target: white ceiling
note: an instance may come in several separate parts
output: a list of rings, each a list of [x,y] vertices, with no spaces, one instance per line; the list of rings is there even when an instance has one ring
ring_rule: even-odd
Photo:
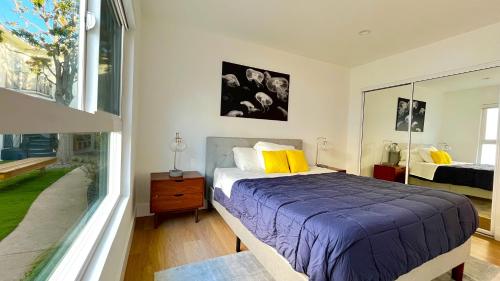
[[[440,78],[425,81],[417,83],[416,86],[421,87],[432,89],[438,92],[442,92],[442,93],[459,91],[500,85],[500,67],[497,67],[488,69],[476,71]]]
[[[219,33],[317,59],[346,66],[355,66],[469,31],[500,21],[500,0],[308,0],[146,0],[141,0],[143,18],[159,18],[166,23],[185,25]],[[373,30],[370,35],[362,37],[357,33],[365,29]]]

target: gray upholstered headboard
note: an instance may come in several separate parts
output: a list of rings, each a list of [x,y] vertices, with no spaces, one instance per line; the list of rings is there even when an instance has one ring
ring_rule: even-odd
[[[211,193],[210,195],[213,178],[215,168],[223,168],[236,167],[234,160],[232,149],[234,147],[252,147],[259,141],[271,142],[274,143],[288,145],[292,145],[298,149],[302,149],[302,140],[298,139],[280,139],[258,138],[247,138],[225,137],[207,137],[205,174],[207,200],[210,200]]]

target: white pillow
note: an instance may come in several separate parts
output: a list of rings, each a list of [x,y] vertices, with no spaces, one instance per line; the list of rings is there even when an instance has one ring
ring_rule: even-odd
[[[254,145],[254,149],[258,152],[258,161],[261,168],[261,169],[265,169],[264,159],[262,153],[262,151],[270,151],[291,150],[295,150],[295,147],[290,145],[283,145],[272,143],[259,141]]]
[[[431,151],[436,151],[438,150],[434,147],[432,146],[430,147],[426,147],[420,148],[418,149],[418,153],[422,159],[426,162],[430,163],[434,163],[434,162],[430,154]]]
[[[410,161],[413,162],[425,162],[419,154],[419,150],[416,148],[410,150]],[[408,149],[402,149],[400,153],[400,161],[402,161],[406,162],[408,151]]]
[[[235,163],[238,168],[244,171],[252,171],[261,170],[260,164],[259,163],[257,150],[253,148],[245,147],[235,147],[231,150],[233,150],[234,158]]]

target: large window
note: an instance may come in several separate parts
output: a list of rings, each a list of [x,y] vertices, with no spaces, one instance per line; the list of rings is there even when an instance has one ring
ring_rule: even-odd
[[[479,154],[478,152],[479,160],[479,164],[484,164],[495,165],[496,161],[497,139],[498,118],[499,110],[497,105],[485,107],[482,111],[482,119],[481,128]]]
[[[121,8],[112,0],[59,0],[49,1],[1,0],[0,7],[2,14],[0,21],[0,88],[6,88],[35,97],[53,101],[74,108],[91,112],[99,110],[118,115],[120,110],[122,45],[123,25],[116,10]],[[87,5],[100,8],[100,17],[99,30],[94,30],[81,21]],[[97,50],[87,50],[85,43],[98,46]],[[90,29],[88,35],[85,29]]]
[[[79,275],[97,246],[98,240],[103,233],[120,195],[121,151],[121,91],[122,45],[124,33],[123,11],[119,1],[107,0],[58,0],[42,1],[20,0],[1,0],[0,5],[0,87],[0,181],[0,254],[0,279],[15,280],[73,280]],[[97,22],[92,24],[93,15],[95,15]],[[112,114],[102,114],[102,110]]]
[[[32,169],[22,173],[19,170],[17,176],[8,176],[0,182],[0,252],[5,254],[0,257],[2,268],[2,275],[9,280],[44,280],[48,277],[78,233],[107,194],[108,186],[109,133],[73,134],[33,134],[3,135],[2,159],[5,167],[10,164],[19,166],[33,162],[43,163],[43,169]]]
[[[118,115],[120,114],[121,66],[122,29],[117,17],[111,0],[103,0],[101,3],[101,16],[100,35],[99,58],[98,98],[98,109],[104,111]]]
[[[79,74],[81,66],[78,60],[81,54],[80,45],[81,36],[80,29],[80,1],[75,0],[71,1],[63,0],[49,1],[3,0],[0,4],[1,15],[0,20],[0,87],[11,89],[36,97],[47,99],[75,108],[81,108],[78,89]]]

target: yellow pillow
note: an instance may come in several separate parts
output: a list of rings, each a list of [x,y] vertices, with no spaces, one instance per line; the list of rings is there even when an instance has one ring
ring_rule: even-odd
[[[443,157],[445,158],[445,162],[447,162],[443,164],[452,164],[453,159],[452,159],[451,155],[447,152],[446,151],[442,151]]]
[[[299,150],[287,150],[286,153],[291,172],[293,173],[304,172],[309,171],[309,166],[306,159],[304,152],[305,151]]]
[[[287,157],[286,151],[282,150],[283,151],[262,151],[265,167],[265,172],[268,173],[290,173]]]
[[[434,163],[437,164],[451,164],[452,162],[451,156],[446,152],[444,151],[438,150],[440,151],[430,151],[431,157],[432,158]]]

